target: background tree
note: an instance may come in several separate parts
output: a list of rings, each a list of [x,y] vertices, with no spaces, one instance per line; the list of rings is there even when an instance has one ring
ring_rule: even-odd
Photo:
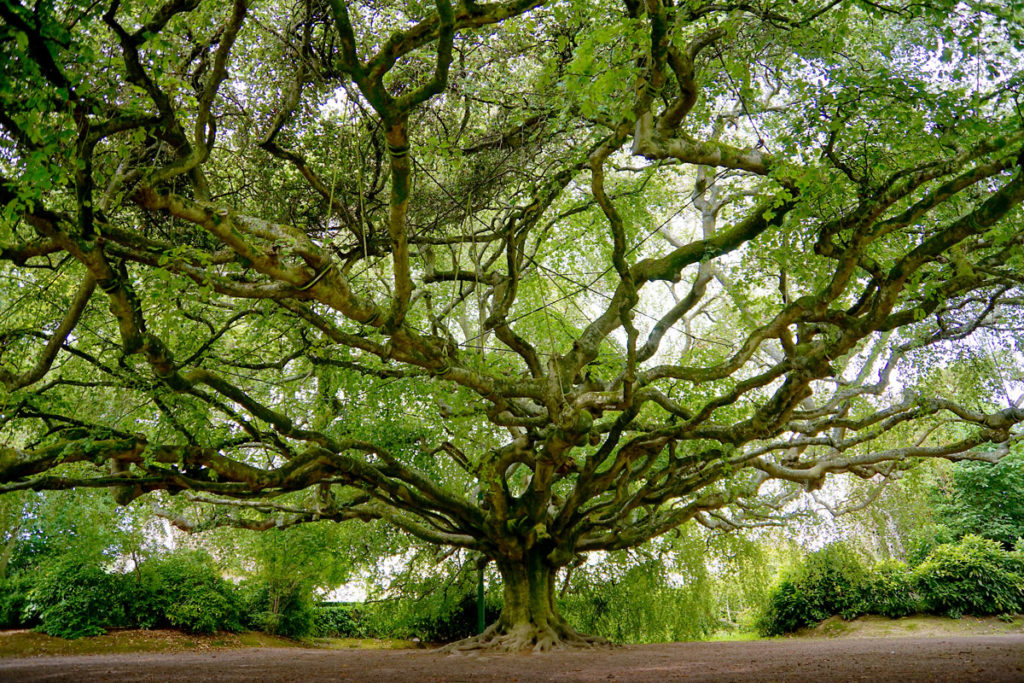
[[[255,614],[254,626],[271,634],[304,635],[311,631],[314,617],[313,600],[316,591],[325,592],[345,583],[359,563],[357,544],[349,537],[355,534],[344,526],[323,522],[242,536],[237,533],[222,539],[220,545],[231,547],[230,555],[243,561],[246,566],[239,568],[253,578],[249,583],[250,600],[249,611]]]
[[[956,538],[971,534],[998,541],[1007,549],[1012,549],[1024,536],[1024,462],[1018,453],[1013,453],[995,466],[983,469],[976,467],[976,463],[960,463],[952,468],[945,480],[936,488],[935,495],[939,521],[947,527]]]
[[[2,0],[0,100],[0,340],[0,490],[111,486],[121,504],[158,490],[229,511],[187,516],[153,494],[179,526],[271,528],[317,520],[382,519],[428,542],[472,550],[495,563],[504,584],[502,617],[475,643],[513,649],[587,643],[560,616],[554,602],[555,574],[585,552],[633,547],[690,521],[721,530],[769,522],[832,473],[882,479],[922,457],[996,461],[1017,441],[1023,413],[1008,391],[962,402],[955,393],[921,392],[915,366],[951,360],[980,340],[1006,346],[1003,380],[1015,387],[1020,309],[1021,215],[1020,15],[1001,2],[761,2],[579,1],[295,2],[37,3]]]

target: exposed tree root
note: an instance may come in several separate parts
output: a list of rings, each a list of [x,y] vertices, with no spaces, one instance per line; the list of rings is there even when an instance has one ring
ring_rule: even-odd
[[[449,653],[462,653],[486,651],[503,652],[517,652],[530,651],[537,653],[555,650],[580,649],[611,646],[610,641],[600,637],[581,634],[564,623],[546,624],[521,623],[509,627],[499,621],[487,628],[483,633],[445,646],[441,651]]]

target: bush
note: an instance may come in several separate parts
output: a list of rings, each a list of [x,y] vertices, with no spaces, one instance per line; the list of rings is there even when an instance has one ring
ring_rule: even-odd
[[[450,585],[444,585],[437,581],[424,584],[429,589],[413,593],[416,597],[402,598],[375,603],[372,611],[364,612],[362,623],[366,623],[367,633],[375,637],[408,638],[417,637],[426,642],[450,642],[474,635],[477,631],[476,583],[469,577]],[[489,624],[496,620],[501,610],[501,601],[493,592],[485,595],[485,622]]]
[[[220,630],[237,631],[242,630],[240,602],[235,587],[222,578],[211,558],[205,553],[194,551],[174,552],[164,557],[148,560],[139,567],[134,588],[128,592],[130,599],[129,615],[135,624],[147,628],[160,624],[164,624],[191,632],[210,633]]]
[[[756,630],[763,636],[775,636],[792,632],[804,626],[815,622],[808,604],[805,600],[795,578],[782,578],[769,592],[764,610],[755,621]]]
[[[315,607],[312,634],[319,637],[333,637],[364,638],[370,635],[368,625],[364,619],[363,610],[356,605],[340,603],[321,603]]]
[[[807,556],[801,564],[789,571],[769,593],[766,607],[757,621],[757,629],[764,635],[781,635],[811,625],[837,614],[849,619],[867,613],[862,588],[868,575],[856,554],[844,544],[835,543]]]
[[[863,606],[866,613],[883,615],[892,618],[904,617],[921,611],[921,599],[915,588],[913,575],[905,563],[894,561],[889,561],[876,564],[861,585],[860,589]]]
[[[915,537],[910,541],[907,554],[907,562],[910,567],[915,567],[921,564],[936,547],[945,544],[954,543],[959,539],[949,527],[943,524],[929,524],[921,527],[917,530]]]
[[[71,556],[54,560],[39,577],[30,593],[26,611],[37,613],[39,620],[38,630],[53,636],[71,639],[102,634],[107,627],[124,625],[125,620],[121,583],[122,577],[106,573],[97,564]]]
[[[246,626],[271,634],[295,637],[305,636],[314,631],[315,608],[312,599],[312,588],[307,585],[292,585],[275,582],[253,580],[242,584],[241,589]]]
[[[165,616],[165,600],[161,593],[163,589],[163,582],[154,574],[155,563],[151,561],[135,571],[123,576],[121,593],[123,602],[126,622],[130,627],[144,629],[170,626]]]
[[[914,572],[915,583],[930,612],[956,617],[969,613],[976,616],[1024,611],[1024,556],[1018,552],[1004,552],[999,542],[968,535],[955,544],[946,544],[936,547],[927,558]]]
[[[374,610],[364,614],[367,635],[374,637],[407,638],[417,637],[426,642],[451,642],[477,634],[477,610],[475,593],[460,593],[446,596],[427,595],[420,598],[402,598],[376,604]],[[496,620],[500,612],[500,604],[494,602],[490,595],[485,600],[485,622],[489,624]]]
[[[266,618],[267,602],[267,590],[263,582],[253,579],[245,579],[238,585],[238,596],[240,608],[242,626],[248,630],[262,630]]]
[[[971,534],[998,541],[1006,551],[1012,549],[1016,539],[1024,534],[1024,453],[1015,450],[994,464],[983,462],[960,462],[950,467],[950,485],[935,488],[932,495],[939,520],[951,529],[956,538]]]
[[[31,615],[26,612],[26,608],[29,603],[29,595],[33,585],[32,574],[28,572],[20,572],[7,577],[0,582],[0,628],[16,628],[34,625]]]
[[[476,593],[461,596],[457,601],[442,604],[439,609],[423,613],[412,620],[410,626],[410,635],[420,637],[423,641],[436,642],[452,642],[478,634],[478,610]],[[500,613],[500,606],[487,600],[485,595],[485,625],[497,620]]]

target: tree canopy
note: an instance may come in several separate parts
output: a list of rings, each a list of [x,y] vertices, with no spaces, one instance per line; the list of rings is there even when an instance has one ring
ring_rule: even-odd
[[[468,549],[495,563],[505,583],[503,615],[477,643],[514,649],[588,642],[559,617],[553,597],[555,573],[588,551],[627,549],[689,522],[720,530],[770,522],[832,473],[882,481],[922,458],[997,461],[1020,439],[1019,385],[1024,137],[1021,106],[1023,16],[1006,1],[590,0],[357,0],[105,2],[0,0],[0,491],[109,487],[122,505],[145,495],[181,528],[277,528],[315,520],[382,519],[428,542]],[[975,358],[969,393],[936,380],[937,373]],[[208,506],[183,511],[159,490]]]

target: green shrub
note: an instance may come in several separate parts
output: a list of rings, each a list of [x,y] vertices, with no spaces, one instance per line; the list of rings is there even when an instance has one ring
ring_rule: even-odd
[[[921,599],[915,588],[913,575],[905,563],[894,561],[877,563],[865,578],[860,587],[864,612],[895,618],[903,617],[922,611]]]
[[[472,593],[461,596],[458,600],[441,605],[439,609],[425,612],[413,618],[410,624],[410,635],[429,642],[452,642],[478,634],[478,611],[476,594]],[[485,623],[489,624],[497,619],[500,613],[500,605],[487,601],[485,596]]]
[[[212,560],[207,554],[196,551],[184,551],[149,560],[140,566],[134,587],[131,592],[129,612],[132,621],[143,627],[166,625],[196,633],[211,633],[219,630],[238,631],[242,629],[240,601],[234,586],[222,578]]]
[[[121,593],[123,602],[126,622],[130,627],[144,629],[171,626],[165,617],[166,601],[162,593],[166,588],[155,572],[155,562],[151,561],[136,570],[123,576]]]
[[[426,642],[451,642],[477,634],[477,610],[475,594],[463,593],[456,595],[450,595],[443,599],[430,595],[419,598],[404,598],[377,603],[374,610],[365,613],[361,624],[365,624],[366,632],[368,636],[405,639],[417,637]],[[500,603],[496,603],[489,594],[485,600],[485,622],[489,624],[496,620],[500,612]]]
[[[122,577],[104,572],[97,564],[71,556],[53,560],[39,577],[29,594],[27,610],[38,615],[39,623],[38,630],[53,636],[71,639],[102,634],[108,627],[124,625],[125,620],[121,583]]]
[[[954,543],[959,539],[949,527],[943,524],[927,524],[917,529],[915,535],[908,543],[907,562],[910,567],[915,567],[921,564],[936,547],[945,544]]]
[[[936,547],[914,572],[915,583],[930,612],[957,617],[968,613],[976,616],[1024,611],[1024,557],[1018,552],[1004,552],[999,542],[968,534],[955,544],[946,544]]]
[[[1007,550],[1012,549],[1016,539],[1024,534],[1024,452],[1015,450],[995,463],[965,461],[954,464],[949,470],[950,480],[946,486],[935,487],[932,496],[938,519],[950,529],[957,539],[970,534],[997,541]]]
[[[262,582],[255,579],[245,579],[238,586],[238,596],[242,627],[248,630],[262,630],[266,615],[267,604],[267,594],[266,587]]]
[[[460,581],[447,585],[437,581],[426,582],[411,592],[413,596],[379,602],[373,605],[374,609],[363,613],[362,623],[366,625],[367,633],[375,637],[406,638],[417,637],[426,642],[450,642],[477,634],[476,582],[469,575]],[[485,621],[489,624],[496,620],[500,612],[501,602],[495,593],[488,593],[485,597]]]
[[[856,554],[844,544],[835,543],[807,556],[801,564],[789,571],[769,593],[766,606],[757,621],[757,629],[764,635],[781,635],[811,625],[837,614],[849,619],[865,613],[867,606],[863,599],[862,587],[867,577],[867,573]]]
[[[816,621],[795,579],[783,578],[769,591],[763,612],[759,615],[755,622],[756,629],[762,636],[774,636],[792,632]]]
[[[32,615],[25,611],[29,602],[29,595],[33,585],[33,574],[29,572],[19,572],[5,578],[0,584],[0,628],[19,628],[35,625]]]
[[[312,598],[312,588],[307,584],[290,584],[252,580],[243,583],[240,589],[244,606],[245,622],[248,627],[272,634],[295,637],[306,636],[314,631],[315,608]]]
[[[315,607],[312,634],[321,637],[334,637],[363,638],[370,636],[369,627],[364,619],[363,611],[358,605],[339,603],[321,603]]]

